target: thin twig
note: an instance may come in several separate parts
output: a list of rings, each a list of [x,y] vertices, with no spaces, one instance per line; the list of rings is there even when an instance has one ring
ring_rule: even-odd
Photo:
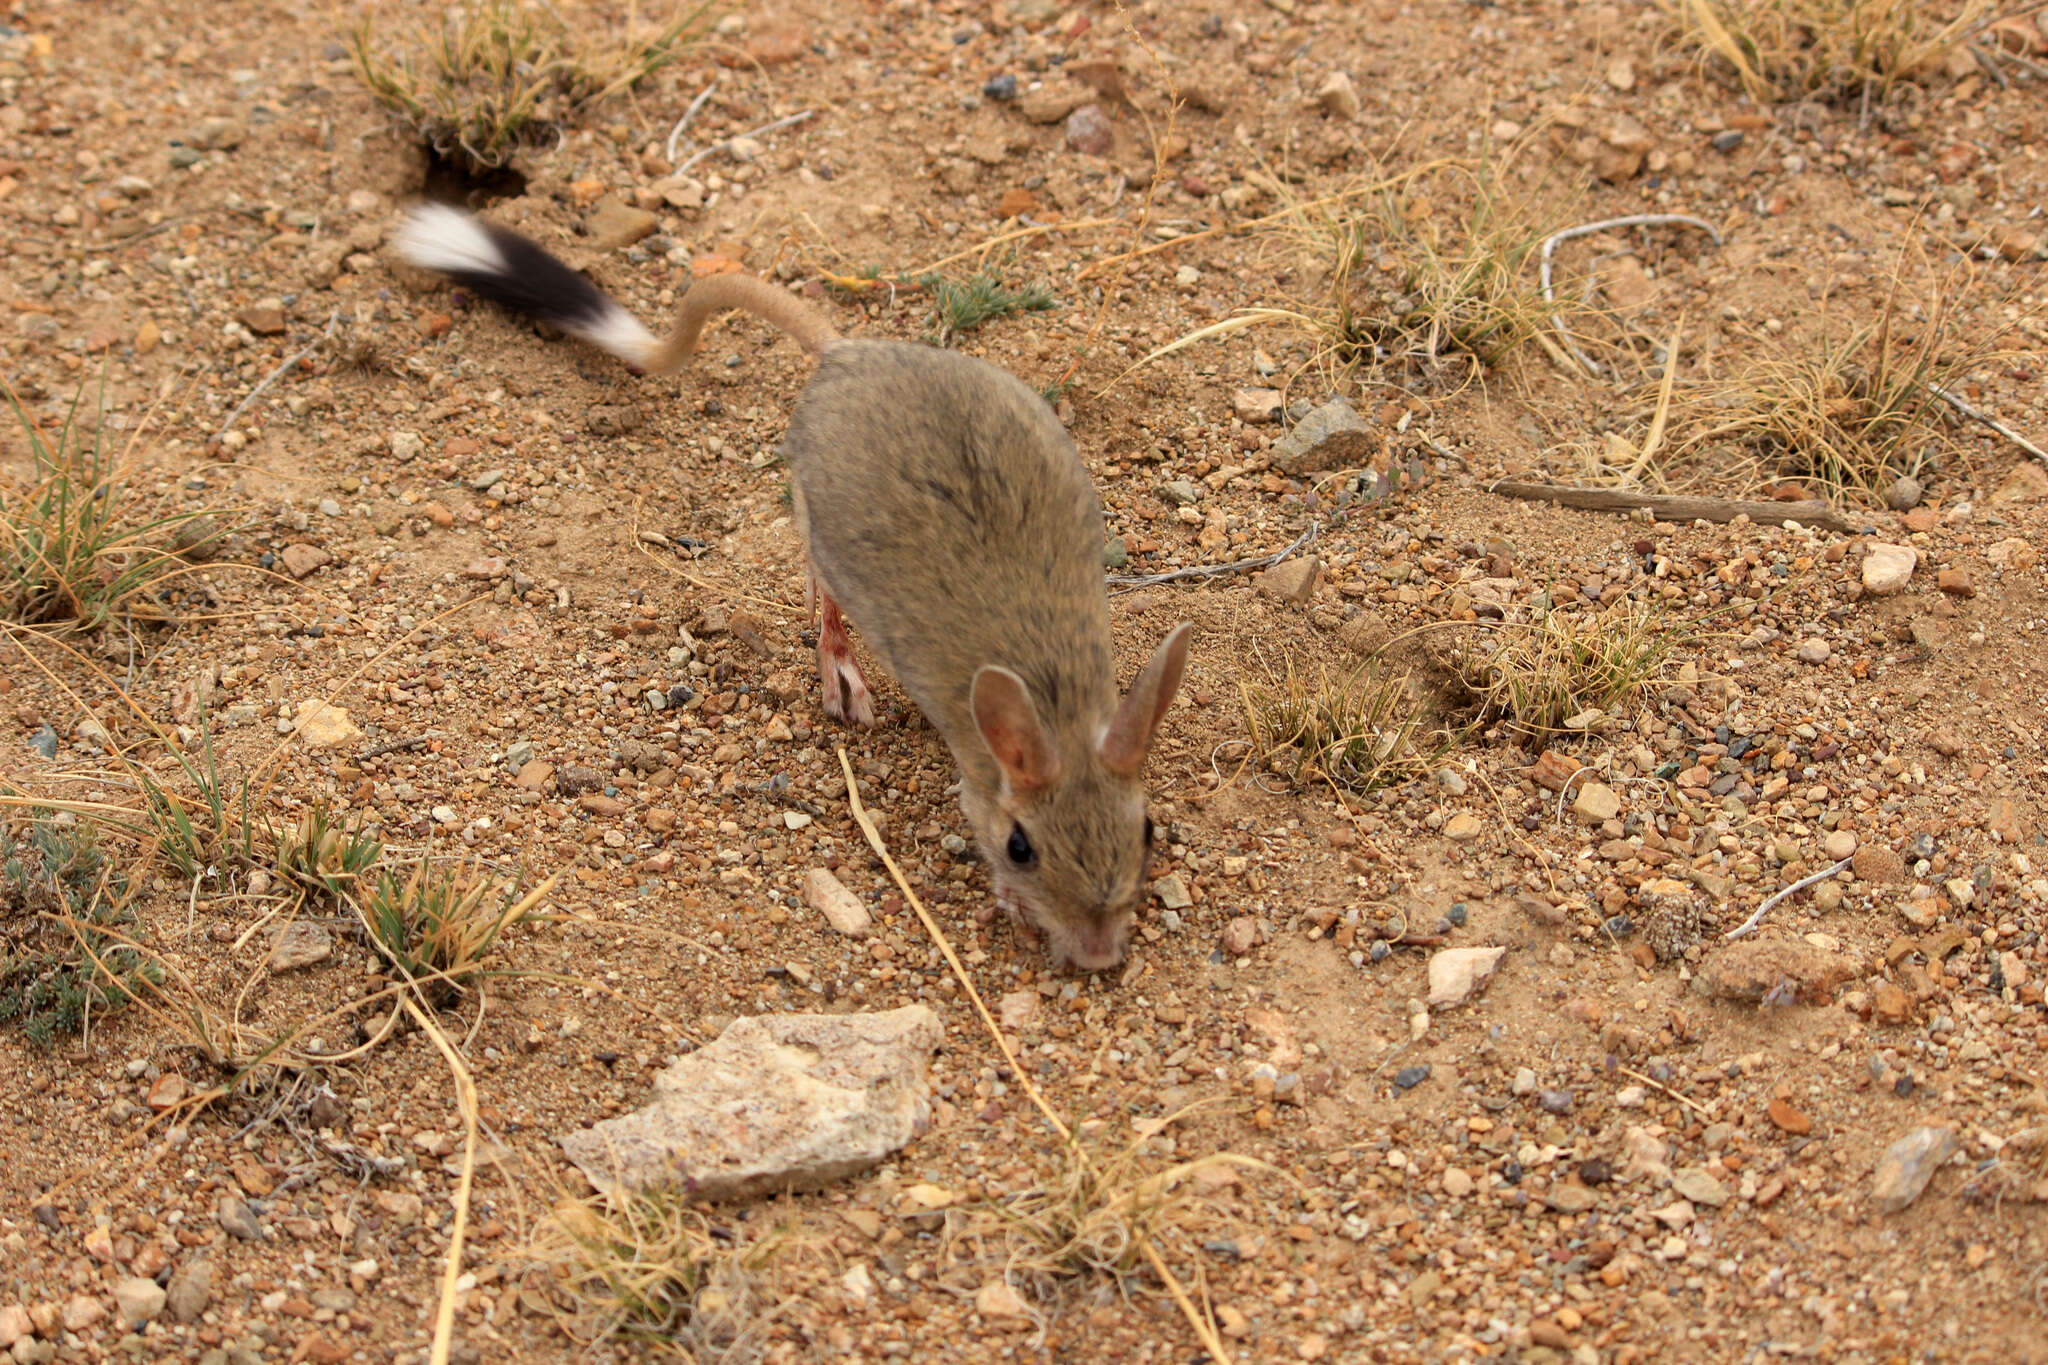
[[[1724,940],[1731,940],[1745,936],[1757,929],[1770,909],[1793,894],[1831,878],[1851,866],[1853,860],[1845,858],[1829,867],[1798,881],[1769,897],[1759,905],[1749,918],[1740,925],[1724,934]]]
[[[1654,494],[1629,490],[1556,485],[1501,479],[1487,486],[1486,492],[1508,498],[1547,502],[1578,509],[1629,513],[1644,508],[1659,520],[1677,522],[1700,520],[1724,524],[1744,515],[1759,525],[1776,525],[1789,520],[1807,527],[1851,533],[1861,528],[1818,499],[1781,502]]]
[[[677,154],[677,144],[682,134],[715,90],[717,81],[715,77],[692,101],[672,129],[665,144],[665,158],[673,165]]]
[[[1989,427],[2035,458],[2048,463],[2048,453],[2008,426],[1973,406],[1951,391],[1930,383],[1925,386],[1933,394],[1949,404],[1965,416]]]
[[[1222,576],[1246,570],[1268,568],[1280,563],[1314,542],[1319,532],[1319,523],[1312,522],[1310,528],[1288,546],[1277,552],[1261,557],[1222,564],[1194,566],[1153,575],[1109,575],[1106,580],[1111,587],[1127,590],[1181,579]]]
[[[846,784],[849,807],[866,840],[881,861],[943,955],[997,1047],[1030,1100],[1084,1166],[1091,1164],[1079,1141],[1032,1081],[1030,1072],[1023,1067],[948,940],[888,850],[861,799],[857,777],[844,747],[838,746],[837,754]],[[1133,1231],[1139,1246],[1197,1334],[1215,1365],[1231,1365],[1231,1360],[1215,1330],[1187,1296],[1181,1284],[1141,1227]]]
[[[729,150],[733,143],[743,139],[756,137],[803,121],[811,117],[814,111],[805,110],[705,147],[686,160],[672,173],[680,176],[704,158],[719,150]]]
[[[244,412],[285,373],[308,357],[331,337],[340,316],[340,309],[336,308],[332,313],[323,331],[299,351],[281,363],[254,388],[230,414],[214,438],[223,439]]]
[[[1554,250],[1563,242],[1609,229],[1643,226],[1691,226],[1709,234],[1717,247],[1723,243],[1721,233],[1710,223],[1694,216],[1675,214],[1637,214],[1590,222],[1563,229],[1546,238],[1541,249],[1539,278],[1545,303],[1554,303],[1552,272]],[[1561,316],[1553,315],[1553,325],[1570,354],[1595,375],[1604,373],[1603,368],[1577,346]]]
[[[1617,1067],[1616,1070],[1621,1074],[1655,1088],[1690,1108],[1703,1117],[1712,1118],[1712,1111],[1705,1106],[1647,1075],[1638,1072],[1626,1067]]]

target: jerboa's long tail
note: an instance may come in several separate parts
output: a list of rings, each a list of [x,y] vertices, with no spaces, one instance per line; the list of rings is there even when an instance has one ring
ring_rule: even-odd
[[[693,352],[706,321],[714,314],[736,308],[754,313],[784,331],[815,357],[839,336],[824,316],[780,287],[748,274],[715,275],[695,282],[680,302],[675,329],[667,339],[658,338],[624,307],[527,237],[444,204],[415,206],[393,238],[397,253],[410,264],[443,273],[478,295],[592,343],[638,369],[655,374],[672,372]]]

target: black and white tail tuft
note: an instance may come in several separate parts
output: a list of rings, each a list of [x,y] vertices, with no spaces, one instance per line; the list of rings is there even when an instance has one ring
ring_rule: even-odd
[[[518,313],[545,322],[593,344],[638,368],[648,368],[661,343],[625,308],[531,240],[448,206],[428,203],[414,208],[393,238],[398,255],[414,266],[443,273],[478,295]]]

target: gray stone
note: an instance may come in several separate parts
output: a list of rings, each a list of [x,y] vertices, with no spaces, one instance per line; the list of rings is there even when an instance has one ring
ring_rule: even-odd
[[[1310,412],[1294,429],[1277,440],[1272,447],[1272,466],[1284,475],[1295,476],[1342,467],[1365,467],[1380,450],[1380,443],[1347,398],[1338,398]]]
[[[1880,1212],[1888,1214],[1898,1212],[1910,1206],[1923,1194],[1935,1171],[1957,1151],[1958,1143],[1955,1131],[1949,1127],[1924,1126],[1916,1129],[1890,1146],[1878,1162],[1873,1183],[1873,1198]]]
[[[1672,1184],[1675,1193],[1694,1204],[1717,1208],[1726,1204],[1730,1197],[1727,1188],[1709,1172],[1699,1167],[1689,1167],[1674,1173]]]
[[[714,1043],[672,1062],[656,1079],[654,1100],[636,1113],[605,1121],[561,1139],[564,1151],[600,1189],[642,1188],[681,1181],[696,1195],[712,1200],[820,1187],[872,1166],[927,1130],[932,1115],[927,1073],[931,1055],[943,1040],[943,1027],[933,1010],[915,1005],[881,1013],[749,1017],[735,1020]]]
[[[183,1323],[197,1322],[212,1301],[213,1267],[210,1260],[202,1256],[186,1261],[173,1271],[167,1287],[167,1305],[173,1316]]]
[[[245,1201],[232,1195],[223,1195],[217,1205],[216,1218],[222,1228],[237,1238],[253,1241],[263,1239],[264,1233],[255,1213]]]
[[[1888,488],[1886,496],[1887,505],[1893,510],[1903,512],[1917,506],[1924,497],[1924,488],[1919,480],[1909,475],[1902,475]]]
[[[332,936],[326,928],[316,923],[304,921],[295,921],[280,929],[274,937],[270,954],[266,964],[269,971],[278,973],[327,961],[332,952]]]
[[[1107,116],[1099,105],[1090,103],[1075,109],[1065,117],[1065,135],[1068,145],[1075,150],[1087,155],[1101,157],[1108,155],[1114,146],[1114,130]]]
[[[1186,480],[1173,480],[1161,483],[1158,490],[1162,500],[1173,506],[1189,506],[1200,500],[1201,491],[1193,482]]]

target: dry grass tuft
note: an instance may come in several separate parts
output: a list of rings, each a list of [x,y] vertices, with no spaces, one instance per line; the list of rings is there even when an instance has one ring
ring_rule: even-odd
[[[758,1360],[772,1313],[754,1289],[755,1274],[775,1252],[777,1240],[740,1246],[720,1238],[680,1186],[636,1192],[615,1191],[583,1199],[563,1198],[537,1226],[530,1247],[531,1256],[545,1269],[556,1305],[564,1310],[563,1325],[576,1339],[592,1345],[612,1338],[661,1345],[694,1362],[738,1362]]]
[[[1815,335],[1803,327],[1760,340],[1760,356],[1742,371],[1687,394],[1674,460],[1698,456],[1714,447],[1731,447],[1757,465],[1759,485],[1777,476],[1807,479],[1833,499],[1881,503],[1893,483],[1956,450],[1956,423],[1936,389],[1957,390],[1970,368],[1988,356],[1992,342],[1963,335],[1963,283],[1952,279],[1936,286],[1926,298],[1908,302],[1897,282],[1875,319],[1845,327],[1823,317]]]
[[[26,486],[15,487],[0,479],[0,617],[24,624],[93,630],[120,616],[159,619],[166,613],[156,598],[161,588],[186,570],[180,558],[220,538],[202,512],[164,513],[146,510],[122,477],[118,459],[105,443],[103,421],[93,420],[90,431],[78,418],[83,392],[74,397],[63,426],[52,435],[37,426],[10,389],[9,396],[30,455],[32,474]]]
[[[405,978],[418,984],[434,1007],[443,1008],[489,970],[503,933],[528,919],[552,885],[551,880],[521,897],[519,881],[503,879],[477,862],[444,867],[423,856],[403,880],[390,870],[380,870],[373,886],[353,897],[374,951]]]
[[[1214,1223],[1191,1187],[1203,1178],[1221,1176],[1224,1184],[1235,1179],[1234,1172],[1276,1173],[1269,1164],[1233,1153],[1220,1153],[1158,1169],[1144,1160],[1148,1137],[1142,1136],[1106,1159],[1090,1159],[1078,1138],[1069,1137],[1061,1148],[1055,1177],[1037,1187],[982,1206],[1007,1235],[1007,1270],[1042,1299],[1050,1297],[1059,1281],[1093,1273],[1121,1282],[1150,1264],[1144,1247],[1158,1245],[1167,1230],[1206,1232]]]
[[[1498,368],[1532,342],[1556,357],[1550,335],[1558,320],[1591,315],[1590,309],[1563,297],[1545,299],[1537,269],[1543,241],[1564,222],[1560,197],[1520,193],[1507,185],[1513,155],[1486,152],[1473,164],[1442,163],[1399,176],[1371,174],[1328,196],[1305,197],[1278,177],[1269,181],[1284,205],[1253,228],[1294,256],[1312,291],[1285,307],[1252,307],[1170,342],[1137,363],[1143,364],[1194,342],[1256,327],[1281,326],[1305,335],[1312,344],[1311,367],[1319,369],[1332,386],[1353,370],[1412,372],[1426,378],[1470,378],[1472,370]]]
[[[1535,738],[1595,731],[1604,719],[1639,702],[1661,677],[1674,651],[1691,638],[1688,627],[1651,605],[1624,598],[1599,611],[1539,610],[1525,620],[1504,623],[1475,639],[1469,635],[1450,660],[1452,674],[1476,703],[1479,721]]]
[[[520,146],[550,138],[581,111],[623,92],[676,60],[705,35],[714,5],[707,0],[670,6],[676,16],[655,28],[616,35],[586,12],[566,15],[554,6],[519,0],[481,0],[435,24],[417,24],[388,44],[382,43],[368,15],[346,35],[357,74],[373,96],[441,155],[465,159],[473,172],[503,168]]]
[[[1364,793],[1424,776],[1458,741],[1446,730],[1430,728],[1410,694],[1407,678],[1382,675],[1368,661],[1346,672],[1333,672],[1325,665],[1312,685],[1289,658],[1283,675],[1262,684],[1240,684],[1255,764],[1298,785],[1324,780],[1348,792]]]
[[[1994,7],[1993,0],[1958,0],[1951,17],[1943,21],[1917,0],[1657,0],[1682,33],[1682,41],[1700,51],[1703,67],[1735,83],[1758,103],[1813,97],[1835,100],[1883,97],[1901,82],[1916,80],[1939,68],[1951,50],[1967,39]]]
[[[380,859],[383,850],[380,839],[358,826],[350,827],[337,820],[325,802],[316,802],[293,827],[277,837],[276,866],[285,878],[304,889],[336,900],[351,895]]]

